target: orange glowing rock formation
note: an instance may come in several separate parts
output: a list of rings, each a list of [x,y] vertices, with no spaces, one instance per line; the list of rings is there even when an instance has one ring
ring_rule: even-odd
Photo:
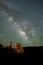
[[[12,42],[9,42],[8,47],[11,48],[12,48]]]
[[[24,51],[23,46],[22,48],[22,43],[18,43],[18,41],[15,45],[16,49],[16,52],[19,53],[23,53]]]

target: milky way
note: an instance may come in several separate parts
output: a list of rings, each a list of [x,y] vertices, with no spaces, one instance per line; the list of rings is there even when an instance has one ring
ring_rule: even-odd
[[[15,1],[11,0],[12,1],[8,0],[10,1],[6,0],[0,0],[0,42],[4,41],[2,42],[4,43],[2,44],[7,45],[8,42],[11,41],[14,43],[17,42],[22,42],[23,44],[23,46],[35,46],[33,45],[38,46],[43,45],[43,1],[42,0],[38,1],[39,0],[33,1],[35,0],[31,1],[33,0],[29,1],[31,0],[27,1],[29,0],[24,1],[26,0],[19,1],[21,0],[18,1],[16,0]]]

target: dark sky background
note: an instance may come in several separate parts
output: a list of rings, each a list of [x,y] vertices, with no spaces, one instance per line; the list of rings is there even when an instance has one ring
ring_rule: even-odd
[[[23,44],[23,46],[42,46],[43,44],[43,0],[0,0],[0,43],[1,41],[4,45],[8,45],[8,42],[11,41],[13,42],[13,46],[15,42],[22,42]]]

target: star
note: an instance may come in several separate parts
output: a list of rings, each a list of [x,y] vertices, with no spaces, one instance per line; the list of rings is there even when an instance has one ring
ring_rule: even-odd
[[[2,33],[1,36],[2,37],[5,35]]]
[[[40,27],[37,28],[40,30]]]

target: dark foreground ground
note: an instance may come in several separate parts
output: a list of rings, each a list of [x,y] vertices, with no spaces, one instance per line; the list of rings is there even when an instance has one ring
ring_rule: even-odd
[[[40,58],[42,58],[43,60],[42,55],[43,57],[43,47],[24,47],[24,53],[22,54],[17,54],[14,50],[14,49],[6,47],[7,48],[4,48],[0,47],[0,59],[1,61],[0,62],[3,61],[4,61],[5,64],[5,61],[8,65],[10,61],[10,65],[11,63],[18,64],[23,64],[21,65],[29,63],[31,64],[31,60],[34,64],[35,59],[38,60],[38,59],[41,60]],[[34,60],[34,61],[33,62],[33,60]],[[2,62],[2,63],[3,63],[4,62]]]

